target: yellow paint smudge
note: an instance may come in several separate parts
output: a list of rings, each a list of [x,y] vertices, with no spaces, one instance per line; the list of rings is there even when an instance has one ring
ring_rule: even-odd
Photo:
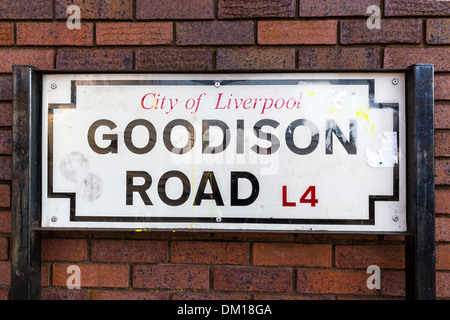
[[[370,109],[369,109],[367,104],[363,103],[362,102],[362,106],[356,110],[356,115],[360,120],[364,120],[368,122],[370,122],[370,118],[371,114]]]
[[[362,106],[356,110],[356,115],[358,119],[359,120],[363,121],[363,128],[366,133],[366,137],[375,133],[375,126],[372,121],[371,116],[371,112],[367,104],[362,102]]]
[[[357,117],[361,119],[361,120],[365,120],[369,122],[369,117],[365,112],[358,110],[356,113]]]

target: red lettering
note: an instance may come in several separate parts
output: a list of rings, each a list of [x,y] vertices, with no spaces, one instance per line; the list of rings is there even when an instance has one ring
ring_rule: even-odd
[[[315,196],[315,186],[310,186],[305,192],[300,199],[300,203],[309,203],[313,208],[318,202],[318,201]],[[309,199],[307,198],[308,194],[312,194],[311,195]]]
[[[152,109],[154,106],[156,109],[156,100],[155,102],[156,97],[154,93],[149,93],[144,95],[141,101],[141,104],[142,108],[146,109],[147,110]],[[149,108],[145,107],[145,103],[144,105],[145,99],[148,95],[153,95],[153,103],[152,107]]]
[[[295,207],[296,205],[296,203],[294,202],[288,202],[287,199],[287,186],[282,186],[282,206],[285,207]]]

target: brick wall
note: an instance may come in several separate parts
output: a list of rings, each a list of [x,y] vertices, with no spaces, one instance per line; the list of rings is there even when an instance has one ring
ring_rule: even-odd
[[[347,68],[402,68],[418,62],[435,63],[435,137],[437,297],[450,299],[450,2],[425,0],[193,0],[189,1],[173,0],[40,0],[32,1],[0,0],[0,299],[9,299],[11,263],[11,228],[12,78],[12,64],[29,64],[44,69],[169,70],[260,69],[297,70]],[[404,297],[404,240],[403,236],[215,233],[153,232],[146,233],[80,232],[52,232],[43,234],[42,249],[42,299],[341,299],[384,298],[395,299]],[[371,290],[366,288],[366,268],[372,264],[378,265],[382,272],[381,290]],[[72,3],[81,8],[82,25],[80,30],[66,28],[66,8]],[[82,281],[80,290],[66,289],[67,267],[73,263],[81,268]],[[379,5],[382,14],[381,29],[368,29],[366,9],[371,5]]]

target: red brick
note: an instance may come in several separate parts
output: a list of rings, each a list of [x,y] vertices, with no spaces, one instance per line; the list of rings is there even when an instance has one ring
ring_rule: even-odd
[[[432,20],[427,20],[426,25],[426,42],[429,44],[450,44],[450,19],[430,19]]]
[[[9,300],[9,290],[6,288],[0,288],[0,300]]]
[[[73,70],[130,70],[132,67],[132,58],[133,54],[132,50],[125,49],[121,50],[110,49],[100,50],[86,50],[80,49],[76,50],[66,49],[62,49],[58,51],[56,58],[56,66],[58,69]]]
[[[170,44],[173,39],[172,23],[168,22],[118,22],[114,23],[96,23],[96,43],[99,45],[159,45]]]
[[[0,233],[11,233],[11,213],[7,211],[0,211]]]
[[[313,233],[309,234],[305,233],[300,233],[295,236],[299,240],[320,241],[324,241],[347,240],[359,241],[372,240],[377,240],[379,236],[372,234],[343,234],[321,233]]]
[[[177,45],[249,45],[254,44],[254,27],[253,22],[249,21],[205,21],[201,22],[180,22],[176,24],[176,41]]]
[[[137,19],[166,19],[175,20],[180,19],[184,20],[195,19],[214,19],[214,0],[192,0],[188,1],[170,0],[137,0],[136,5],[136,13]]]
[[[216,68],[219,69],[265,69],[295,69],[295,49],[278,48],[274,49],[217,49]]]
[[[450,160],[440,160],[436,159],[435,162],[435,184],[438,185],[449,185],[450,183]]]
[[[52,19],[52,0],[41,0],[29,1],[5,0],[0,1],[0,17],[3,19]]]
[[[450,102],[437,101],[436,103],[435,101],[434,117],[435,125],[435,129],[450,129]],[[441,76],[437,78],[442,78]]]
[[[447,218],[439,217],[435,219],[435,240],[438,241],[450,241],[450,218]]]
[[[136,69],[151,70],[162,70],[166,69],[177,70],[208,70],[213,68],[212,59],[213,52],[209,49],[191,48],[181,48],[169,47],[167,48],[161,48],[139,49],[136,50]]]
[[[220,19],[233,18],[266,18],[270,17],[287,18],[292,18],[295,16],[296,6],[295,0],[219,0],[218,5],[218,16]]]
[[[435,64],[435,71],[450,71],[450,49],[446,48],[405,48],[385,48],[384,61],[384,68],[404,68],[417,63],[430,63]]]
[[[436,275],[436,297],[441,298],[450,298],[450,273],[437,272]]]
[[[367,29],[367,20],[347,20],[341,21],[340,28],[340,40],[342,44],[355,44],[386,43],[421,43],[422,35],[422,21],[418,19],[397,19],[393,20],[381,20],[381,29]]]
[[[0,154],[8,154],[8,155],[12,154],[12,144],[13,140],[12,135],[12,131],[2,131],[4,130],[0,131]]]
[[[53,239],[47,238],[43,238],[41,246],[41,257],[43,261],[75,261],[73,262],[85,261],[87,258],[87,241],[84,239],[63,239],[57,238]]]
[[[12,100],[13,96],[12,79],[12,77],[8,76],[1,76],[0,79],[0,100]],[[11,115],[12,117],[12,112]]]
[[[4,237],[0,237],[0,260],[7,260],[8,258],[8,242],[9,244],[8,238]]]
[[[135,265],[133,271],[133,287],[136,288],[182,289],[208,289],[209,285],[209,268],[206,266],[195,266],[173,265]]]
[[[52,22],[25,22],[16,24],[16,41],[18,45],[30,45],[53,46],[71,45],[72,46],[89,46],[93,45],[93,23],[82,23],[80,29],[69,29],[64,21],[56,23]]]
[[[327,294],[331,293],[338,294],[345,294],[374,295],[377,291],[368,289],[366,283],[367,279],[370,275],[364,271],[348,270],[324,269],[320,270],[316,269],[299,269],[297,275],[297,292],[302,293],[312,293]]]
[[[92,300],[168,300],[168,292],[159,292],[137,291],[136,290],[130,291],[117,291],[97,290],[93,290],[92,295]]]
[[[13,116],[12,109],[12,104],[10,103],[0,103],[0,126],[12,126],[12,114]],[[1,176],[1,172],[0,174]]]
[[[373,69],[380,68],[381,50],[380,48],[344,48],[341,47],[337,48],[299,48],[299,68],[302,69]]]
[[[386,234],[382,236],[381,239],[385,241],[405,241],[405,236],[401,235],[394,235]]]
[[[7,23],[3,22],[1,23],[0,24],[0,46],[6,46],[13,45],[14,43],[14,28],[13,23]]]
[[[171,295],[171,300],[249,300],[251,299],[250,295],[246,294],[221,293],[213,292],[204,293],[196,292],[176,292]]]
[[[128,265],[100,264],[77,264],[80,268],[81,288],[92,287],[128,287],[129,269]],[[67,269],[71,264],[53,264],[53,286],[66,286],[66,283],[71,274],[67,273]]]
[[[89,300],[89,291],[87,290],[79,290],[59,289],[47,288],[42,290],[41,295],[41,299],[44,300],[65,300],[63,301],[70,300]]]
[[[450,156],[450,131],[438,131],[440,132],[435,132],[435,156],[441,156],[445,157],[446,156]]]
[[[253,264],[256,265],[279,266],[293,266],[316,267],[331,267],[332,247],[328,244],[305,244],[283,243],[255,243],[253,246]]]
[[[439,214],[450,214],[450,190],[436,190],[435,193],[435,208],[436,206],[435,212]]]
[[[377,245],[337,245],[335,248],[335,259],[336,267],[343,268],[366,268],[372,265],[376,265],[383,269],[383,268],[404,269],[404,256],[405,254],[403,245]]]
[[[177,241],[171,243],[171,262],[178,263],[212,264],[249,264],[249,243],[231,242],[216,242],[194,241]]]
[[[301,0],[300,3],[299,12],[300,16],[313,16],[317,17],[338,16],[364,16],[368,15],[366,12],[368,7],[372,5],[380,6],[380,0],[362,0],[358,1],[346,0]]]
[[[32,65],[40,69],[53,69],[53,50],[43,49],[15,49],[0,49],[0,72],[4,73],[8,73],[12,72],[12,65]]]
[[[283,240],[291,240],[295,239],[296,234],[288,233],[266,233],[262,232],[262,233],[233,232],[220,232],[218,231],[213,233],[214,239],[224,239],[231,240],[229,239],[235,240],[244,239],[248,242],[248,239],[268,239],[272,240],[276,239]]]
[[[12,158],[8,156],[0,156],[0,180],[11,180],[12,178]]]
[[[439,270],[450,270],[450,245],[446,244],[438,244],[436,247],[436,269]]]
[[[117,20],[132,19],[132,0],[107,0],[109,1],[101,0],[55,0],[55,11],[57,19],[66,19],[73,13],[67,14],[67,8],[71,5],[76,5],[80,7],[81,15],[81,19],[112,19]]]
[[[311,20],[309,21],[260,21],[258,24],[258,43],[264,45],[272,45],[276,44],[283,45],[310,44],[337,44],[337,20]]]
[[[438,15],[450,15],[450,3],[445,1],[425,0],[385,0],[385,9],[384,11],[386,16],[415,16]]]
[[[10,186],[8,185],[0,185],[0,207],[9,207],[10,205]]]
[[[381,294],[387,296],[405,296],[405,273],[398,271],[383,271],[381,268]]]
[[[435,83],[434,84],[434,90],[435,100],[450,100],[450,76],[442,75],[436,75],[434,78]]]
[[[134,240],[93,240],[91,244],[91,260],[94,262],[137,262],[156,263],[167,262],[168,256],[168,243],[164,241]]]
[[[9,262],[4,261],[0,261],[0,285],[10,285],[11,283],[11,263]]]
[[[215,267],[214,272],[214,290],[227,290],[238,291],[261,292],[290,292],[292,289],[292,273],[291,269],[283,268],[273,268],[249,267],[239,267]]]

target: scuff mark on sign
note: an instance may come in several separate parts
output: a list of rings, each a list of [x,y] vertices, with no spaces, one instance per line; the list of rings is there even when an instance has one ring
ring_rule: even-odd
[[[332,105],[329,111],[330,111],[331,115],[335,110],[340,110],[344,108],[343,102],[343,98],[347,95],[347,92],[344,90],[334,90],[333,89],[332,94],[329,98],[330,101],[331,99]]]
[[[65,156],[61,162],[59,167],[60,171],[64,178],[68,180],[73,182],[77,182],[81,180],[87,173],[89,169],[89,162],[87,158],[83,154],[79,152],[71,152]]]
[[[91,202],[97,199],[101,196],[102,192],[102,180],[99,176],[92,173],[89,173],[85,178],[83,181],[81,190],[81,194],[83,198]]]
[[[100,197],[102,193],[102,179],[97,175],[89,171],[90,168],[88,159],[80,152],[71,152],[64,157],[59,166],[60,171],[63,177],[69,181],[76,183],[77,187],[81,194],[84,199],[92,202]]]

